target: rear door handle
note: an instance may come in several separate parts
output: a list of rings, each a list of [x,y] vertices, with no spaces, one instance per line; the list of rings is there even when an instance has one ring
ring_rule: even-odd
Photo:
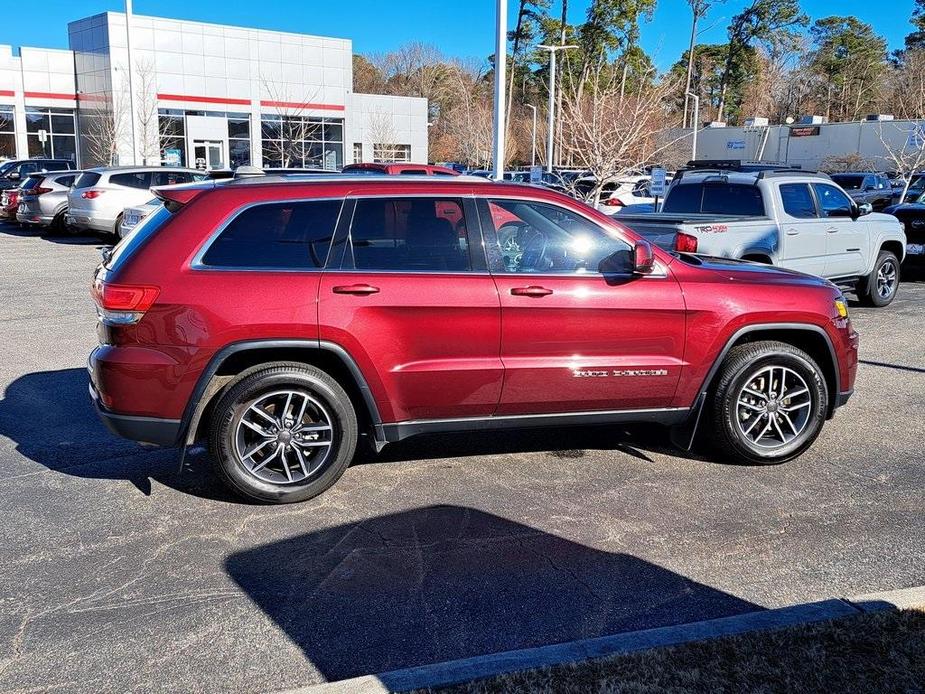
[[[338,294],[368,295],[380,292],[379,287],[375,287],[368,284],[353,284],[355,285],[334,286],[332,292]]]
[[[826,229],[827,233],[836,233],[839,231],[838,227],[829,227]]]
[[[511,295],[520,296],[540,297],[549,295],[553,293],[553,290],[539,286],[529,286],[525,287],[515,287],[510,290]]]
[[[791,236],[798,235],[799,233],[798,229],[794,228],[789,228],[786,230],[786,234]]]

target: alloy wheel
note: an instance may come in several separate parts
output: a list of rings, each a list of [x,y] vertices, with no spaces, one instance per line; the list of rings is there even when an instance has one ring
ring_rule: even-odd
[[[332,419],[323,405],[303,390],[279,390],[261,396],[247,405],[237,419],[234,438],[235,451],[239,460],[248,472],[263,481],[275,484],[296,484],[304,481],[320,469],[329,458],[334,445]]]
[[[883,299],[889,298],[895,290],[897,282],[897,268],[895,263],[890,257],[882,263],[877,272],[877,293]]]
[[[805,379],[793,369],[780,366],[767,366],[754,373],[740,390],[736,402],[736,421],[741,433],[748,443],[764,450],[772,450],[789,444],[805,430],[812,414],[812,397]]]

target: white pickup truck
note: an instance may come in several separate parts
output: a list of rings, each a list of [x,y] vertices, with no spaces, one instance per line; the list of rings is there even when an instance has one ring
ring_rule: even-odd
[[[901,264],[906,252],[906,239],[902,224],[892,215],[873,213],[868,205],[859,206],[825,174],[788,170],[750,172],[693,170],[676,175],[658,214],[620,214],[615,220],[631,228],[664,248],[675,251],[742,259],[771,264],[823,277],[857,294],[862,303],[884,307],[894,299],[899,285]]]

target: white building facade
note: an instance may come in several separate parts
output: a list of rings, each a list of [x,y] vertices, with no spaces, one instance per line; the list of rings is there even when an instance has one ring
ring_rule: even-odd
[[[80,166],[115,164],[161,164],[217,169],[239,166],[336,169],[348,163],[384,160],[427,162],[427,99],[352,93],[352,44],[351,40],[133,15],[128,32],[125,13],[108,12],[68,24],[70,50],[24,48],[15,57],[10,46],[0,46],[0,158],[40,157],[69,158]]]

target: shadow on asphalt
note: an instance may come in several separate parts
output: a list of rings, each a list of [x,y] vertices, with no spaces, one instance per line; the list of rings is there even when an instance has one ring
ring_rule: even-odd
[[[238,501],[217,481],[212,479],[205,457],[201,455],[188,456],[183,474],[179,474],[179,450],[145,448],[133,442],[116,437],[99,421],[88,393],[88,376],[85,369],[68,369],[27,374],[9,383],[0,401],[0,434],[12,440],[20,453],[54,471],[79,477],[97,479],[126,480],[147,496],[151,494],[152,480],[182,492],[213,500]]]
[[[113,243],[100,236],[88,233],[84,234],[56,233],[45,227],[22,226],[6,222],[0,222],[0,233],[10,236],[21,237],[38,237],[45,241],[63,245],[94,245],[100,247],[110,247]]]
[[[697,582],[631,555],[601,551],[492,514],[466,507],[432,506],[334,527],[235,554],[226,559],[226,570],[257,605],[283,629],[328,680],[332,680],[446,660],[761,610],[754,604]]]
[[[147,448],[115,436],[98,420],[88,393],[88,377],[84,368],[31,373],[18,378],[8,385],[0,402],[0,433],[15,442],[18,452],[54,471],[87,478],[126,480],[147,496],[151,493],[151,479],[182,492],[209,499],[244,503],[213,477],[205,453],[195,451],[188,453],[182,475],[179,471],[179,449]],[[560,459],[580,459],[590,451],[619,451],[646,463],[655,463],[648,453],[656,452],[693,459],[708,460],[669,446],[665,429],[652,425],[639,425],[630,427],[599,426],[420,436],[387,446],[380,454],[359,454],[354,464],[369,464],[530,452],[545,452]]]

